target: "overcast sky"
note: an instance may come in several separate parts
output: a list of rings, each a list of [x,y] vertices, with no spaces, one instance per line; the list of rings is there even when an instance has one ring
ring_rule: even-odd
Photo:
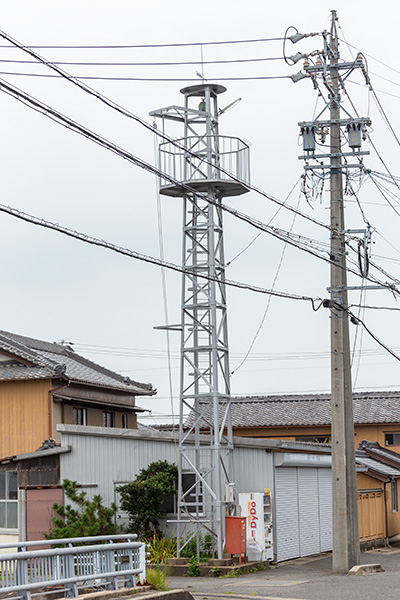
[[[201,61],[200,46],[153,48],[55,48],[50,46],[122,46],[282,38],[290,24],[305,33],[329,30],[331,9],[338,10],[342,57],[351,62],[357,52],[343,40],[365,53],[373,87],[395,132],[399,132],[400,74],[398,39],[398,3],[391,0],[382,4],[363,0],[300,3],[294,0],[278,3],[251,0],[244,1],[190,3],[178,0],[141,2],[124,0],[2,1],[0,5],[0,29],[27,46],[49,46],[36,50],[49,61],[77,62],[166,62]],[[166,273],[168,316],[165,315],[160,268],[93,247],[0,213],[2,270],[2,329],[50,341],[69,340],[80,354],[140,381],[152,383],[159,391],[155,398],[137,401],[165,421],[171,412],[166,335],[153,327],[180,321],[180,274]],[[59,125],[6,94],[0,93],[0,147],[1,203],[70,228],[155,257],[160,257],[159,231],[161,226],[165,260],[181,262],[182,199],[161,198],[161,225],[157,216],[157,178]],[[257,187],[284,201],[302,174],[297,122],[311,119],[324,105],[307,79],[294,84],[290,79],[221,81],[229,89],[220,99],[221,107],[241,96],[242,102],[220,118],[220,133],[244,138],[251,144],[251,181]],[[261,329],[247,360],[232,376],[232,393],[249,395],[330,391],[328,310],[313,311],[309,303],[273,298]],[[154,165],[156,140],[142,125],[116,113],[63,79],[31,76],[53,74],[43,66],[5,61],[31,60],[26,54],[0,41],[0,77]],[[258,231],[226,214],[225,239],[227,278],[271,289],[280,262],[276,290],[316,297],[327,297],[329,265],[290,246],[285,249],[282,243],[263,234],[243,253]],[[85,80],[89,85],[150,123],[149,111],[183,101],[179,89],[192,82],[201,66],[111,66],[66,64],[63,68],[77,77],[179,79],[184,81]],[[358,195],[366,218],[376,230],[371,257],[392,275],[399,278],[398,232],[400,219],[371,180],[365,179]],[[369,169],[385,173],[381,158],[393,175],[399,175],[399,147],[366,87],[361,73],[355,71],[345,87],[360,116],[372,117],[371,137],[382,159],[366,141],[364,149],[372,152],[363,160]],[[247,352],[263,317],[269,298],[252,292],[228,289],[228,309],[231,368],[234,372]],[[399,363],[358,327],[353,366],[355,390],[399,390]],[[291,67],[281,60],[203,66],[206,79],[215,82],[231,77],[259,77],[289,75],[299,71],[303,63]],[[203,61],[282,57],[282,41],[202,46]],[[399,312],[367,309],[362,317],[374,334],[400,355]],[[272,220],[273,225],[328,244],[328,232],[283,209]],[[225,202],[266,223],[274,216],[278,207],[255,192]],[[306,201],[297,184],[287,203],[328,224],[328,181],[322,200]],[[179,394],[179,334],[170,334],[173,398]],[[366,305],[400,307],[390,292],[370,290],[366,295]],[[321,49],[321,36],[286,45],[288,55]],[[363,228],[363,217],[353,197],[346,202],[347,228]],[[359,304],[360,292],[351,292],[350,303]],[[396,194],[394,185],[384,185]]]

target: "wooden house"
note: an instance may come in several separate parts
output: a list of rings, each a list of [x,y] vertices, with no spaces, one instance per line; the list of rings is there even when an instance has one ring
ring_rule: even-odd
[[[103,367],[77,354],[70,346],[35,339],[0,330],[0,458],[36,451],[45,439],[54,439],[58,441],[57,424],[70,424],[133,429],[137,428],[137,414],[146,410],[136,405],[136,396],[153,396],[157,391],[149,384],[139,383]]]
[[[362,440],[356,452],[356,463],[363,470],[358,469],[357,476],[358,504],[360,539],[365,545],[380,540],[386,540],[400,535],[400,510],[398,492],[398,481],[400,477],[400,454],[379,445],[379,443]]]

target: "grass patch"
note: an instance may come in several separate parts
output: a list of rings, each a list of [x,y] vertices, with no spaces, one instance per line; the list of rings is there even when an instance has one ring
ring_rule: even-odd
[[[163,571],[160,569],[158,561],[155,569],[146,569],[146,579],[153,589],[163,591],[167,591],[168,589],[166,584],[167,566],[165,562]]]

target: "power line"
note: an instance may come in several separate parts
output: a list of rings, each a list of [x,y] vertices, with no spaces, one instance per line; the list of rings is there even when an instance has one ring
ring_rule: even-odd
[[[217,60],[203,61],[199,60],[193,61],[178,61],[156,62],[97,62],[67,61],[52,61],[52,64],[56,65],[69,66],[147,66],[179,66],[225,64],[234,64],[283,60],[282,55],[277,57],[262,57],[246,59],[233,59]],[[29,60],[7,59],[0,59],[0,63],[25,64],[37,64],[37,61]]]
[[[73,77],[79,80],[89,80],[112,81],[133,81],[156,82],[198,82],[199,78],[174,78],[170,77],[164,78],[132,77],[114,76],[83,76]],[[290,79],[290,76],[286,75],[279,75],[277,76],[260,76],[238,77],[213,77],[213,79],[220,81],[242,81],[267,80]],[[50,78],[55,78],[60,79],[59,75],[13,72],[0,71],[0,75],[29,77]]]
[[[392,67],[386,63],[365,52],[362,52],[364,56],[368,56],[367,57],[372,59],[389,69],[399,74],[400,74],[400,71]],[[360,49],[354,45],[350,44],[345,40],[340,41],[344,41],[347,45],[348,46],[358,51],[360,51]]]
[[[119,356],[124,356],[145,359],[162,359],[166,358],[168,354],[168,350],[156,349],[147,349],[122,346],[108,346],[75,342],[72,346],[80,352],[96,354],[103,354]],[[249,362],[259,362],[297,360],[313,360],[326,359],[330,357],[330,352],[326,351],[307,351],[303,352],[264,353],[254,353],[248,358]],[[368,356],[381,356],[387,353],[382,350],[370,348],[362,350],[362,354]],[[171,356],[176,360],[180,359],[180,351],[172,351]],[[242,358],[245,354],[241,353],[230,353],[230,356],[238,359]],[[360,308],[369,308],[367,305]],[[397,347],[393,350],[400,351]],[[357,305],[349,305],[351,307]],[[396,310],[400,311],[400,307]]]
[[[184,147],[175,140],[166,134],[161,132],[145,121],[100,93],[72,76],[62,69],[45,59],[4,32],[0,31],[0,37],[2,37],[40,62],[56,72],[82,90],[99,100],[107,106],[142,125],[144,127],[164,140],[169,142],[179,149],[184,150],[186,154],[193,156],[194,158],[198,158],[195,152],[191,151]],[[295,209],[289,206],[285,206],[282,202],[251,184],[247,184],[248,188],[266,198],[290,211],[295,212]],[[330,230],[329,226],[300,211],[296,211],[300,216],[324,228]],[[211,164],[214,168],[218,168],[220,172],[230,176],[234,180],[242,183],[240,180],[221,167],[209,162],[207,159],[201,158],[205,164]]]
[[[68,128],[113,152],[119,156],[141,168],[150,172],[154,175],[161,177],[191,193],[198,193],[190,185],[182,183],[173,178],[152,165],[119,147],[115,144],[100,136],[57,111],[48,105],[46,105],[33,97],[3,81],[0,81],[0,89],[15,98],[67,128]],[[287,238],[289,234],[283,230],[279,230],[273,227],[269,227],[234,209],[225,205],[221,205],[222,209],[234,215],[238,218],[270,234],[279,239],[286,239],[288,243],[297,247],[313,255],[329,262],[329,258],[322,257],[319,253],[314,250],[307,247],[307,241],[304,247],[305,238],[300,236],[294,241]],[[293,209],[296,214],[303,214],[294,209]]]
[[[86,243],[104,248],[129,257],[148,263],[164,267],[171,270],[182,273],[186,273],[191,270],[172,263],[161,260],[151,256],[142,254],[137,252],[105,241],[74,230],[69,229],[36,216],[31,215],[19,210],[6,205],[0,204],[0,211],[22,220],[41,227],[53,230]],[[322,302],[319,298],[270,290],[257,286],[231,280],[225,280],[226,285],[237,288],[255,292],[289,299],[306,301],[310,302],[315,308],[315,304]],[[218,277],[214,277],[195,272],[197,277],[211,281],[219,281]],[[322,305],[320,304],[315,311]]]
[[[0,204],[0,211],[8,214],[22,220],[41,227],[53,230],[86,243],[104,248],[129,257],[148,263],[160,266],[182,273],[187,273],[189,270],[172,263],[168,262],[121,247],[93,237],[67,228],[23,212],[8,206]],[[319,298],[271,290],[245,283],[230,280],[226,279],[225,282],[227,286],[254,292],[287,299],[310,302],[314,311],[318,311],[323,305],[329,305],[329,301],[323,301]],[[357,318],[349,308],[346,309],[340,306],[340,310],[345,310],[350,317],[352,317],[354,323],[361,324],[369,335],[382,347],[395,358],[400,361],[400,357],[375,335],[363,321]],[[197,272],[196,277],[212,281],[220,281],[217,277],[210,276]]]
[[[375,88],[376,91],[382,94],[383,94],[396,98],[400,98],[400,95],[398,95],[388,92],[387,91]],[[359,86],[364,87],[365,84],[363,83],[357,82],[353,80],[348,79],[347,81],[355,85]]]
[[[265,309],[258,327],[252,339],[246,354],[242,360],[239,364],[230,374],[233,375],[243,366],[249,357],[251,352],[264,324],[266,318],[269,311],[270,306],[271,302],[271,296],[269,296],[267,302]],[[281,255],[275,275],[272,284],[272,289],[274,289],[282,266],[287,247],[287,243],[285,241],[282,251]],[[292,231],[295,221],[297,215],[295,214],[293,217],[291,225],[289,230],[289,234]],[[297,207],[300,201],[301,192],[299,195]]]
[[[345,311],[351,318],[352,322],[356,324],[361,324],[365,331],[382,347],[397,360],[400,361],[400,357],[375,335],[369,328],[363,320],[359,318],[351,311],[347,308],[341,306],[340,309]]]
[[[34,45],[28,47],[38,49],[119,49],[142,48],[158,48],[179,47],[202,46],[239,44],[260,43],[275,41],[282,41],[283,37],[276,37],[274,38],[246,39],[242,40],[209,41],[207,42],[189,42],[157,44],[147,44],[125,45]],[[4,48],[9,48],[9,46],[0,46]]]
[[[23,103],[65,127],[102,146],[135,165],[182,188],[190,193],[201,195],[188,184],[180,182],[173,177],[163,172],[159,169],[81,125],[58,111],[27,94],[20,89],[0,80],[0,89]],[[224,204],[217,204],[225,211],[258,229],[266,232],[274,237],[325,261],[331,264],[332,262],[328,250],[322,251],[328,256],[324,256],[313,247],[313,241],[301,236],[294,236],[283,230],[268,226],[263,223]],[[300,211],[277,200],[278,204],[299,215],[305,214]],[[226,169],[218,169],[239,182],[239,178],[233,177]],[[359,271],[347,267],[348,271],[360,277]],[[275,201],[273,197],[260,190],[260,194]],[[386,287],[391,287],[373,278],[372,281]],[[211,199],[205,196],[207,202],[214,203]],[[305,215],[313,222],[319,222]],[[331,230],[328,226],[322,224],[326,229]],[[253,189],[258,189],[253,186],[247,186]]]

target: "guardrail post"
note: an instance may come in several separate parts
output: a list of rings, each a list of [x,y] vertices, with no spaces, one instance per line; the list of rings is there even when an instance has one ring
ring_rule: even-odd
[[[111,572],[115,571],[115,564],[116,560],[115,553],[114,549],[110,548],[111,549],[105,551],[105,572]],[[111,576],[105,579],[108,584],[107,589],[114,590],[118,590],[118,581],[116,576]],[[107,540],[107,544],[112,546],[112,540]]]
[[[127,570],[136,569],[134,568],[139,568],[138,564],[138,559],[136,558],[138,555],[138,548],[131,549],[133,548],[128,548],[125,554],[121,556],[121,564],[123,559],[125,564],[127,564]],[[125,576],[125,587],[136,587],[136,575],[132,574],[134,575],[129,575]],[[123,541],[127,542],[130,540],[126,539]]]
[[[17,560],[15,579],[16,585],[24,585],[29,584],[28,569],[28,561],[22,558]],[[20,597],[24,600],[31,600],[31,593],[29,590],[25,590],[19,592]]]
[[[74,561],[75,555],[73,554],[63,556],[64,562],[64,575],[65,579],[71,578],[75,578],[75,566]],[[66,583],[64,585],[65,590],[65,594],[64,594],[66,598],[74,598],[78,597],[78,590],[76,582]],[[64,547],[73,548],[72,543],[66,543]]]
[[[142,543],[139,550],[139,563],[138,568],[142,568],[142,572],[138,575],[139,581],[142,584],[146,583],[146,544]],[[136,569],[136,564],[135,567]]]

